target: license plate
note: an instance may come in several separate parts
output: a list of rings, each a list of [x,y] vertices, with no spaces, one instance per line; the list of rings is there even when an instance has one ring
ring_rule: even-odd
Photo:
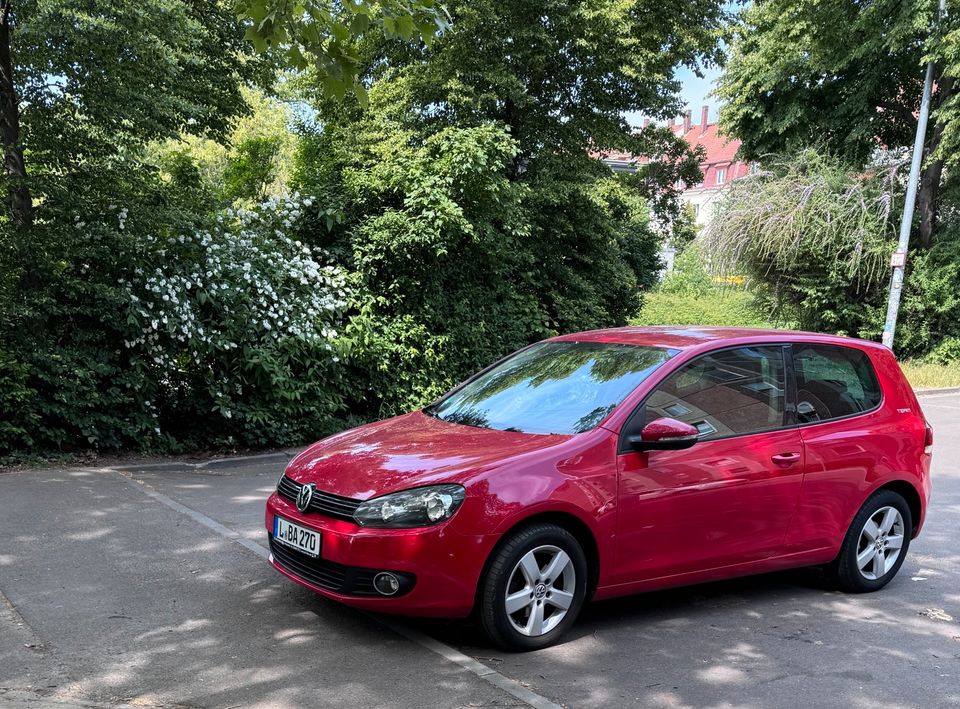
[[[291,522],[279,516],[275,516],[274,531],[275,540],[313,557],[319,557],[320,547],[320,533]]]

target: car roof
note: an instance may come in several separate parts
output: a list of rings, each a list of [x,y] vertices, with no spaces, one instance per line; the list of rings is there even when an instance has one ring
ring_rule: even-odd
[[[577,341],[640,345],[684,350],[707,345],[739,344],[769,342],[818,342],[826,344],[851,345],[861,348],[883,347],[877,343],[840,336],[793,330],[712,326],[659,325],[655,326],[637,326],[601,329],[562,335],[550,339],[554,341]]]

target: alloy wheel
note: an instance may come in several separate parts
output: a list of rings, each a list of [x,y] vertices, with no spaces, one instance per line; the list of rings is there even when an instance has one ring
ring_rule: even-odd
[[[576,571],[570,556],[558,546],[544,545],[530,550],[518,561],[511,573],[506,587],[505,602],[506,613],[512,627],[525,636],[534,637],[546,634],[556,627],[564,618],[573,602],[576,585]]]
[[[860,534],[857,550],[856,563],[864,579],[873,580],[880,579],[894,567],[901,553],[904,540],[905,525],[902,515],[895,507],[887,506],[880,508],[868,518]]]

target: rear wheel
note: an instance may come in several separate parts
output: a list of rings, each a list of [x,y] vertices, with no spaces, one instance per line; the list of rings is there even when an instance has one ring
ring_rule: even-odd
[[[584,553],[576,539],[563,528],[550,524],[537,524],[518,531],[495,551],[480,587],[479,614],[483,628],[492,641],[507,649],[521,651],[543,648],[556,642],[574,622],[585,600],[587,584],[587,565]]]
[[[851,592],[869,592],[881,589],[897,574],[905,558],[909,546],[912,527],[912,520],[909,506],[901,495],[890,490],[881,490],[870,497],[864,504],[854,519],[846,535],[839,555],[833,566],[833,574],[842,589]]]

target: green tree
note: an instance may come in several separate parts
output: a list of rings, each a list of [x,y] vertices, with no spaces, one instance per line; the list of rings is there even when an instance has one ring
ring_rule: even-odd
[[[226,3],[195,0],[149,0],[133,3],[117,0],[4,0],[0,5],[0,134],[6,155],[7,187],[12,196],[11,219],[23,227],[33,222],[32,202],[57,210],[78,188],[82,195],[118,179],[116,175],[144,144],[185,133],[223,135],[246,106],[239,90],[243,83],[268,79],[268,64],[255,58],[242,37],[243,30]]]
[[[453,124],[468,125],[493,119],[506,125],[520,148],[510,167],[511,180],[527,174],[529,180],[553,164],[583,165],[588,152],[618,149],[646,155],[669,154],[679,144],[668,130],[653,128],[635,134],[624,119],[624,112],[637,110],[664,118],[676,115],[680,107],[675,69],[682,64],[694,68],[719,59],[717,38],[724,16],[720,3],[709,0],[681,3],[668,8],[652,0],[572,2],[553,0],[478,1],[450,3],[454,26],[429,47],[386,42],[370,46],[365,62],[373,79],[390,78],[396,68],[409,83],[412,101],[405,119],[424,127]]]
[[[934,110],[925,148],[926,158],[919,194],[920,245],[929,247],[936,227],[938,196],[946,162],[956,163],[960,141],[960,100],[954,82],[960,71],[960,17],[955,11],[938,22],[936,0],[879,0],[865,3],[846,0],[811,1],[765,0],[752,3],[742,11],[732,33],[729,62],[719,84],[718,94],[725,104],[720,116],[723,129],[743,141],[743,156],[750,159],[792,152],[811,145],[820,145],[852,164],[864,165],[876,149],[912,146],[924,74],[924,62],[929,58],[936,60]]]
[[[641,292],[656,280],[660,237],[653,231],[643,183],[669,185],[677,180],[666,168],[628,180],[612,175],[596,156],[609,148],[665,157],[664,163],[697,170],[687,147],[662,127],[634,133],[622,116],[630,110],[668,117],[679,110],[674,69],[679,65],[695,66],[718,59],[716,40],[723,14],[719,3],[704,1],[666,6],[651,1],[571,3],[552,0],[482,1],[449,4],[453,25],[430,45],[369,39],[360,46],[364,80],[369,86],[369,106],[330,100],[315,80],[310,95],[319,111],[320,127],[306,145],[298,179],[303,192],[317,194],[327,207],[315,232],[307,237],[337,252],[371,296],[350,328],[354,364],[381,365],[385,379],[368,382],[367,407],[375,414],[391,413],[439,393],[438,389],[514,348],[556,332],[622,324],[640,308]]]
[[[298,144],[296,129],[297,120],[289,103],[250,88],[243,88],[242,93],[248,111],[234,120],[228,133],[219,139],[187,134],[148,146],[146,161],[159,168],[164,178],[209,194],[217,201],[227,204],[239,199],[261,200],[269,196],[282,196],[288,189]]]
[[[228,198],[236,199],[240,198],[261,199],[265,196],[268,185],[275,180],[276,172],[276,160],[281,144],[280,137],[256,137],[247,139],[235,147],[235,154],[231,159],[224,173],[224,191]]]
[[[147,374],[123,344],[132,327],[123,314],[128,301],[123,285],[137,266],[135,243],[147,235],[164,239],[191,225],[210,202],[189,185],[197,176],[186,160],[174,167],[181,183],[163,182],[144,156],[146,144],[188,133],[222,137],[247,109],[240,86],[268,82],[273,70],[243,39],[243,29],[225,0],[7,0],[0,4],[0,132],[6,159],[5,185],[11,202],[0,222],[0,376],[9,383],[20,406],[4,409],[21,447],[53,448],[86,445],[114,447],[133,440],[144,441],[154,427],[143,406]]]

